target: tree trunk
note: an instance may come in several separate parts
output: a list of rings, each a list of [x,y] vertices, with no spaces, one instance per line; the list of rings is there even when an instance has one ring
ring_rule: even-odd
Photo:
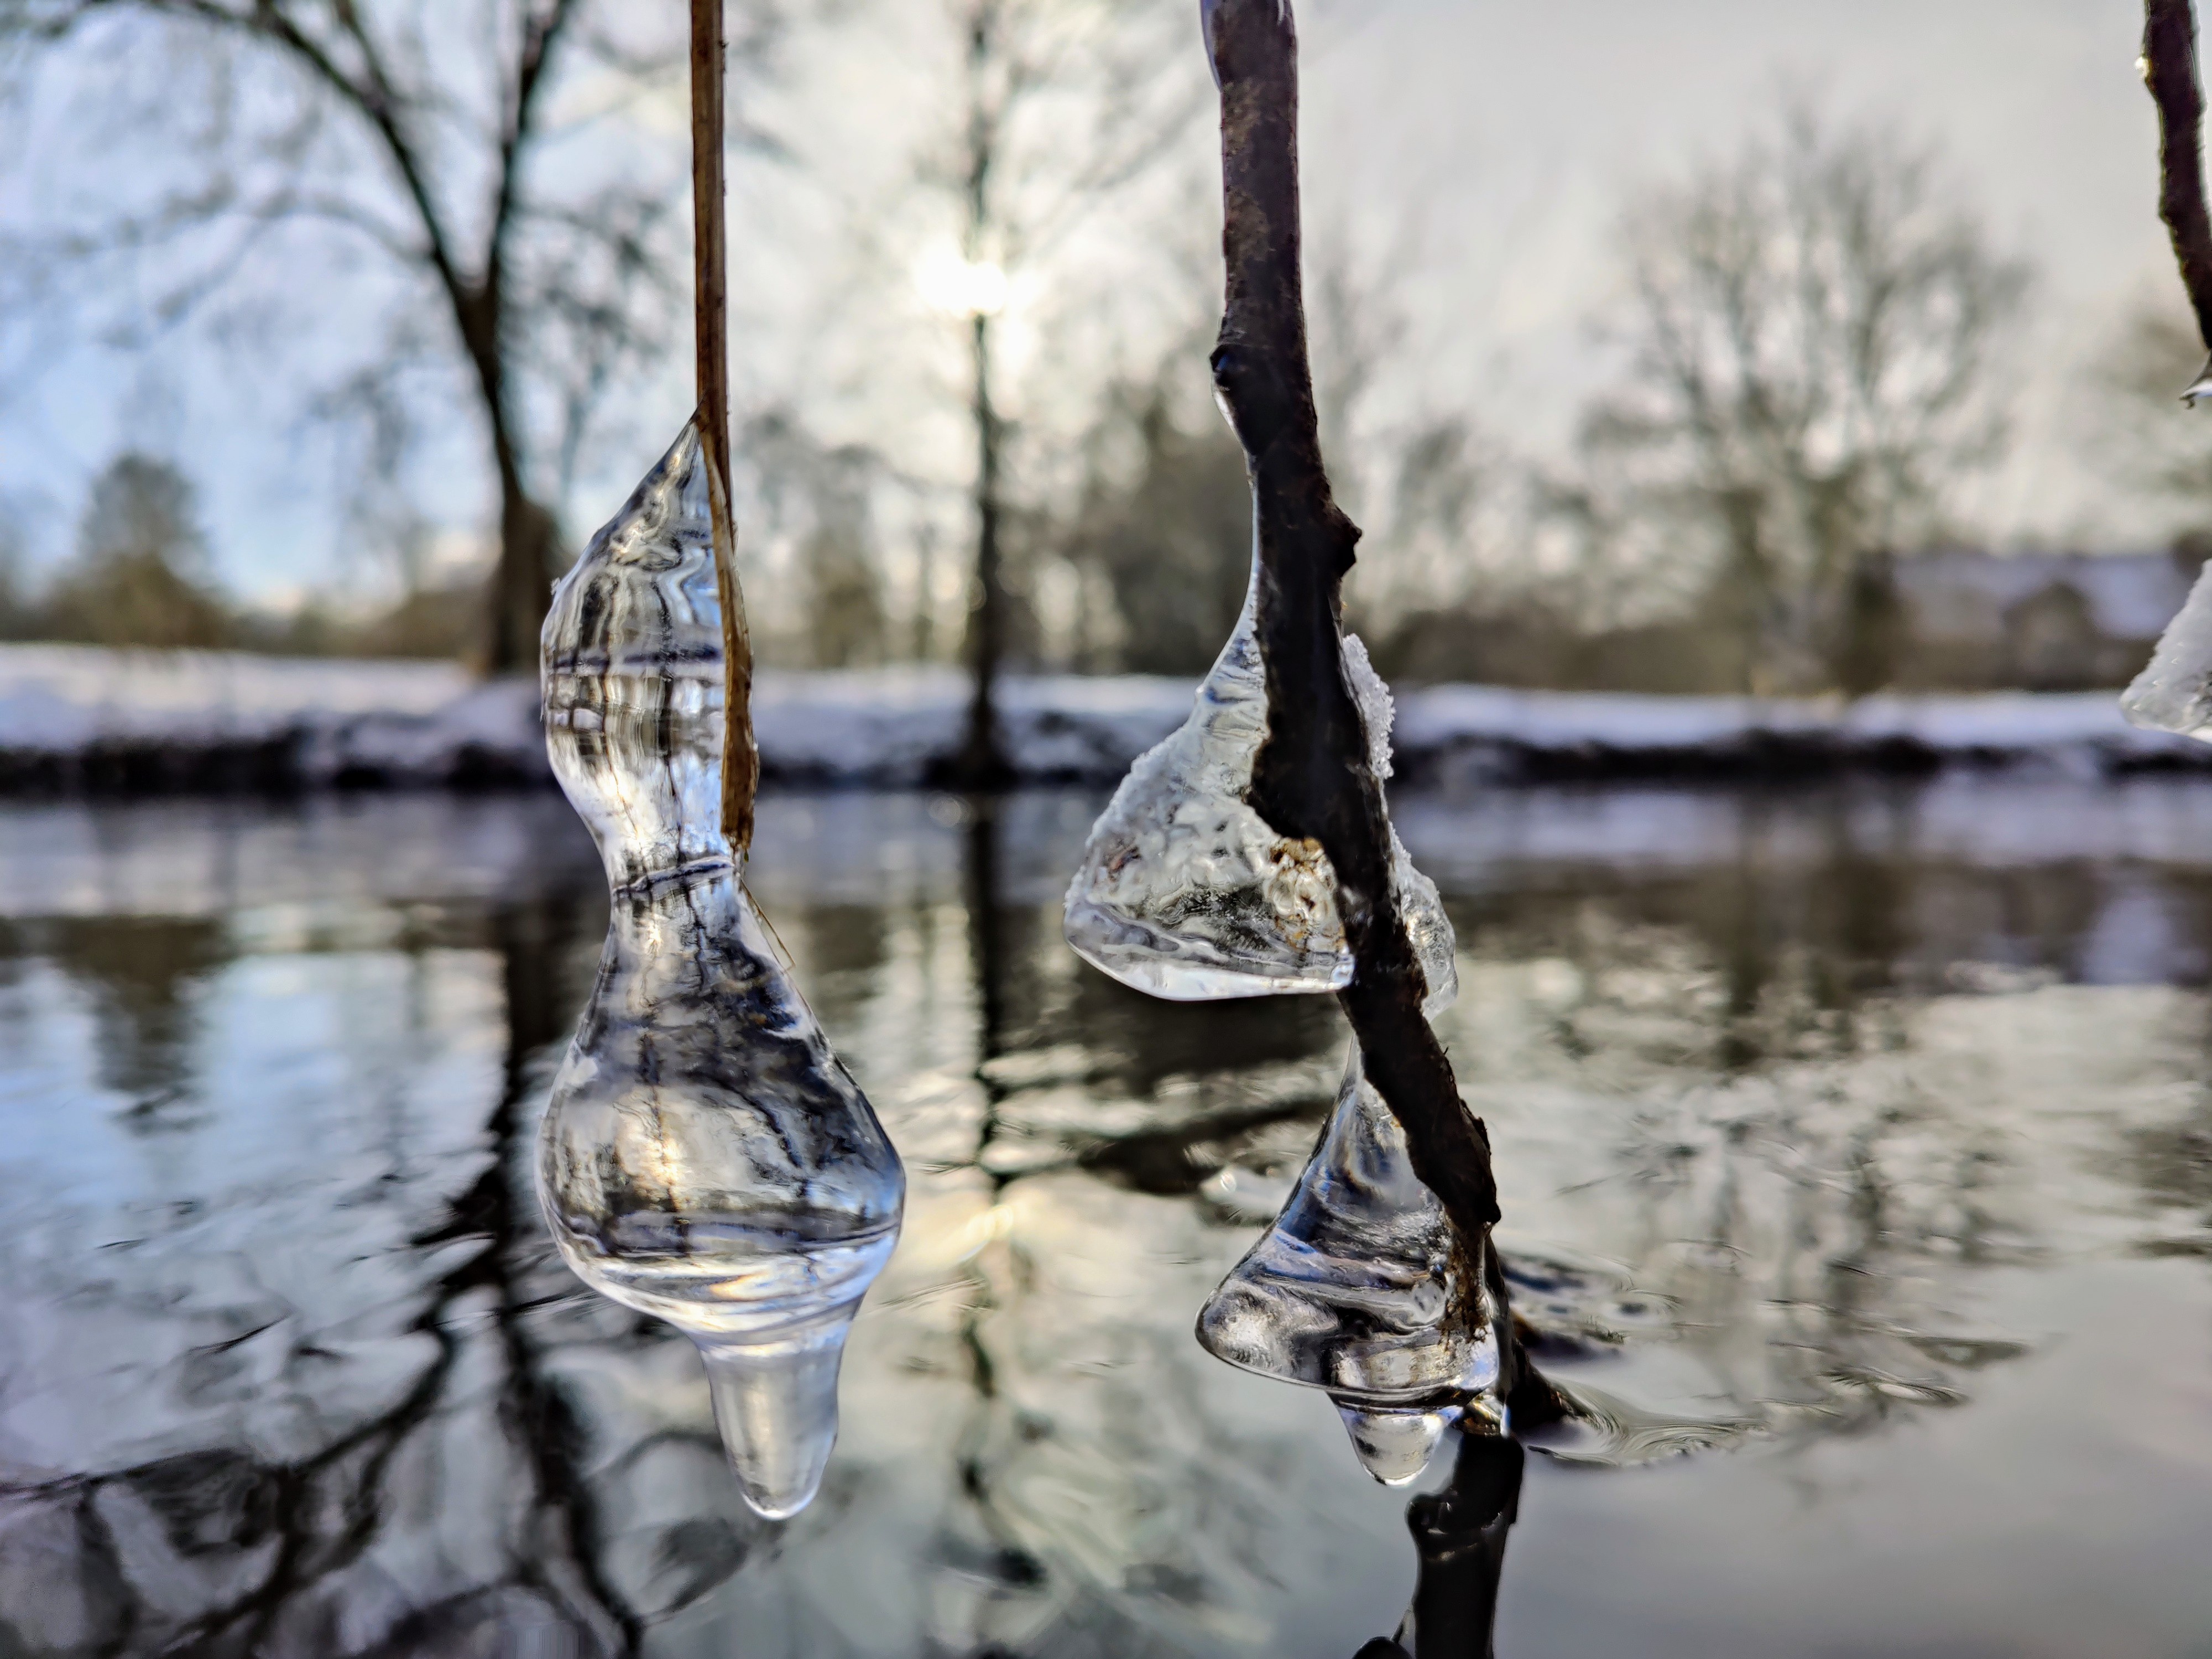
[[[538,662],[540,631],[550,606],[550,573],[559,540],[558,525],[552,513],[528,495],[505,403],[504,367],[501,354],[502,309],[501,262],[495,249],[486,278],[478,287],[451,286],[456,322],[477,382],[501,487],[500,544],[495,566],[486,587],[481,667],[493,675],[534,670]]]
[[[534,669],[538,660],[540,631],[550,605],[550,568],[560,541],[556,521],[549,510],[528,496],[516,477],[503,477],[499,554],[485,596],[486,622],[483,665],[488,673],[500,674]]]
[[[995,710],[995,687],[1006,642],[1007,603],[1002,563],[1001,430],[992,393],[989,316],[979,313],[973,318],[974,414],[979,449],[973,501],[976,517],[976,560],[964,646],[972,682],[965,739],[945,781],[969,790],[1004,787],[1012,775],[1003,750]]]

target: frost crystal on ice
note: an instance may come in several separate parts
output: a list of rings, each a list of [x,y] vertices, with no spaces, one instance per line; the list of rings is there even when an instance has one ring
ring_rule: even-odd
[[[601,531],[555,593],[542,644],[548,750],[562,788],[598,841],[611,885],[612,920],[592,994],[553,1087],[539,1145],[538,1189],[564,1260],[594,1290],[683,1328],[704,1357],[720,1429],[748,1503],[772,1518],[797,1513],[817,1490],[836,1432],[836,1373],[853,1316],[895,1245],[903,1198],[903,1170],[870,1106],[826,1042],[742,884],[741,860],[720,830],[724,663],[705,468],[696,429],[688,428],[615,520]]]
[[[2131,725],[2169,732],[2203,740],[2212,740],[2212,563],[2198,577],[2185,603],[2163,632],[2150,662],[2122,695],[2121,709]]]
[[[1425,975],[1425,1011],[1432,1015],[1449,1006],[1456,997],[1455,939],[1435,884],[1414,866],[1393,824],[1389,828],[1393,885],[1398,898],[1398,908]],[[1395,706],[1386,684],[1374,669],[1363,640],[1348,634],[1343,641],[1347,675],[1361,712],[1369,744],[1370,767],[1380,782],[1394,775],[1391,742]]]
[[[1194,713],[1184,726],[1138,760],[1094,828],[1066,901],[1066,936],[1077,952],[1115,979],[1167,1000],[1193,1000],[1340,989],[1351,981],[1353,963],[1334,902],[1334,873],[1318,844],[1278,836],[1244,799],[1268,726],[1264,671],[1256,633],[1257,566],[1237,625],[1197,694]],[[1446,1006],[1456,992],[1452,933],[1434,884],[1416,872],[1392,832],[1393,880],[1399,904],[1427,978],[1431,1008]],[[1389,775],[1390,699],[1356,638],[1346,640],[1346,667],[1364,720],[1378,778]]]
[[[1328,1391],[1339,1407],[1362,1464],[1389,1485],[1419,1474],[1445,1428],[1471,1405],[1495,1415],[1499,1352],[1480,1285],[1462,1284],[1450,1225],[1440,1203],[1413,1172],[1402,1130],[1364,1074],[1356,1045],[1330,1121],[1295,1191],[1268,1231],[1224,1281],[1198,1317],[1199,1341],[1219,1358],[1258,1374]]]

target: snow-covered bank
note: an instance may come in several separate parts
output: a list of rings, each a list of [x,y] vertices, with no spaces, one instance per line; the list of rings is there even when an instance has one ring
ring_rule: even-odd
[[[544,781],[547,775],[532,682],[474,682],[453,665],[275,659],[227,653],[136,653],[44,645],[0,647],[0,788],[45,791],[464,785]],[[1510,690],[1447,685],[1406,693],[1398,701],[1397,746],[1401,775],[1409,781],[1581,777],[1802,775],[1824,770],[1924,771],[1948,764],[2045,764],[2081,773],[2212,767],[2212,748],[2126,726],[2111,693],[1878,696],[1846,703]],[[958,742],[968,694],[961,676],[944,668],[763,674],[756,684],[756,726],[769,778],[828,783],[920,784]],[[1012,761],[1026,779],[1109,781],[1189,712],[1192,684],[1153,677],[1012,677],[1004,684],[1000,711]]]
[[[2129,726],[2118,709],[2118,691],[1968,693],[1870,696],[1856,701],[1524,691],[1477,686],[1437,686],[1398,699],[1397,743],[1402,771],[1425,781],[1456,776],[1547,778],[1682,775],[1752,777],[1805,775],[1826,770],[1921,772],[1948,765],[2052,764],[2076,773],[2118,773],[2148,769],[2212,769],[2212,746]]]

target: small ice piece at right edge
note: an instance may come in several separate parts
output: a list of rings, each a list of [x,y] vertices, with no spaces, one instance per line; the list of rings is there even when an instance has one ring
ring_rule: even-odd
[[[2212,742],[2212,563],[2206,564],[2183,606],[2163,632],[2150,661],[2120,697],[2121,710],[2130,724],[2142,728],[2166,732]]]

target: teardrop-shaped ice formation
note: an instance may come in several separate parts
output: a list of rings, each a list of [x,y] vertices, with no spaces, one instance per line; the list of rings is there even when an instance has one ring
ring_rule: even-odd
[[[568,1264],[599,1291],[684,1329],[706,1358],[720,1429],[748,1502],[770,1517],[795,1514],[816,1491],[836,1435],[838,1358],[859,1301],[894,1249],[903,1198],[903,1171],[869,1104],[828,1046],[741,882],[741,862],[720,829],[724,661],[704,465],[690,427],[557,588],[543,639],[544,714],[554,770],[599,844],[612,888],[611,928],[592,994],[552,1090],[539,1144],[538,1191],[551,1231]]]
[[[1348,1402],[1345,1397],[1335,1396],[1335,1403],[1358,1461],[1382,1485],[1401,1486],[1418,1478],[1425,1469],[1445,1431],[1462,1416],[1463,1408],[1455,1403],[1429,1409],[1380,1409]]]
[[[1305,1172],[1273,1226],[1224,1281],[1199,1316],[1197,1337],[1217,1358],[1259,1374],[1328,1391],[1339,1406],[1362,1462],[1389,1485],[1417,1476],[1446,1427],[1470,1406],[1495,1416],[1499,1354],[1480,1284],[1464,1284],[1449,1220],[1440,1203],[1413,1173],[1402,1130],[1365,1077],[1355,1045],[1334,1110]]]
[[[2212,563],[2207,563],[2183,606],[2164,630],[2150,661],[2121,696],[2121,708],[2127,720],[2139,727],[2168,732],[2203,740],[2212,740]]]
[[[1242,614],[1230,639],[1197,693],[1195,708],[1183,727],[1137,760],[1093,830],[1066,900],[1065,934],[1080,956],[1121,981],[1167,1000],[1196,1000],[1340,989],[1350,982],[1353,966],[1335,904],[1334,871],[1317,844],[1278,836],[1244,799],[1267,730],[1267,703],[1257,633],[1257,562]],[[1399,904],[1428,979],[1430,1006],[1443,1007],[1456,994],[1452,933],[1434,884],[1415,870],[1393,831],[1393,879]],[[1366,720],[1371,757],[1379,778],[1389,777],[1390,700],[1356,637],[1345,641],[1347,672]]]
[[[817,1491],[837,1434],[837,1382],[843,1349],[857,1302],[848,1302],[831,1316],[813,1323],[790,1328],[758,1340],[719,1340],[694,1335],[706,1367],[718,1430],[749,1505],[769,1519],[787,1519],[803,1510]]]

